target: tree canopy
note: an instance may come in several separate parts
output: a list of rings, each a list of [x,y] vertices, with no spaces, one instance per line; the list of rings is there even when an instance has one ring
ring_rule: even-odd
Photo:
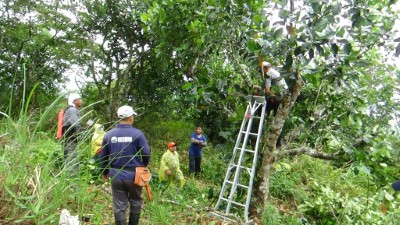
[[[271,165],[284,157],[302,154],[333,161],[337,167],[347,166],[357,173],[366,173],[372,177],[378,188],[399,176],[394,167],[399,160],[398,138],[399,114],[399,68],[391,60],[398,60],[400,35],[395,28],[399,15],[398,3],[392,0],[385,1],[369,0],[362,1],[340,0],[269,1],[247,0],[228,1],[222,0],[190,1],[186,0],[122,1],[99,0],[91,1],[14,1],[6,0],[0,3],[0,64],[0,87],[3,91],[0,95],[0,110],[15,116],[23,104],[26,93],[32,93],[29,109],[33,111],[44,108],[65,91],[66,74],[74,67],[80,68],[78,74],[86,79],[80,91],[89,102],[102,101],[90,107],[107,122],[115,119],[114,110],[122,104],[131,104],[143,114],[157,113],[161,116],[171,119],[177,118],[189,120],[206,127],[211,141],[222,146],[228,145],[235,139],[246,104],[243,96],[248,95],[253,85],[259,85],[261,77],[259,63],[266,60],[279,70],[289,84],[291,93],[285,100],[265,134],[269,141],[261,151],[269,156],[263,159],[262,170],[257,184],[265,190],[255,196],[262,205],[267,198]],[[281,128],[285,127],[283,147],[277,149],[275,145]]]

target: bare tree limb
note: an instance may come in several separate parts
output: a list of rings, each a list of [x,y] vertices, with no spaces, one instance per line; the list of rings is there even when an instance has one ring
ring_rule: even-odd
[[[337,157],[338,153],[329,154],[327,153],[321,152],[311,148],[304,146],[301,147],[288,150],[283,150],[275,153],[276,157],[282,157],[288,155],[292,156],[295,155],[305,154],[310,156],[316,158],[327,160],[333,160],[337,159]]]

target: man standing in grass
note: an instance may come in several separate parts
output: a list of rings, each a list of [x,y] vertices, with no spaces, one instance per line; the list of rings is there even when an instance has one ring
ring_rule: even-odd
[[[64,166],[71,166],[75,172],[79,169],[79,162],[77,150],[78,138],[78,134],[81,129],[80,118],[80,114],[79,110],[82,106],[83,102],[79,94],[73,93],[68,96],[68,106],[64,113],[63,120],[63,124],[62,131],[64,138]]]
[[[113,200],[113,208],[116,225],[126,225],[126,211],[129,203],[130,207],[129,220],[129,225],[135,225],[139,224],[139,220],[142,202],[142,187],[134,184],[136,167],[143,167],[148,165],[150,160],[150,148],[146,139],[142,131],[133,127],[134,117],[136,114],[132,107],[124,105],[118,109],[117,114],[121,120],[117,126],[106,133],[104,137],[100,156],[101,166],[101,170],[103,170],[103,181],[107,182],[110,177]]]
[[[203,147],[207,145],[207,141],[205,136],[202,133],[202,127],[198,126],[196,126],[195,130],[196,131],[191,134],[190,139],[191,145],[190,143],[189,156],[189,170],[190,174],[191,174],[195,173],[196,177],[200,176],[201,169],[202,149]]]

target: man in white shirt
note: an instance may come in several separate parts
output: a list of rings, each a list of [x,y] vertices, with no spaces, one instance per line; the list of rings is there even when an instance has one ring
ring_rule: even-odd
[[[271,67],[271,63],[263,61],[262,64],[262,71],[263,79],[265,79],[265,86],[264,88],[267,102],[266,111],[267,116],[269,116],[272,110],[275,116],[281,102],[283,96],[288,93],[288,87],[283,77],[281,77],[280,73],[276,70]],[[281,141],[283,133],[283,129],[282,129],[278,138],[277,142],[277,146],[281,146]]]
[[[267,114],[268,116],[273,109],[274,113],[274,117],[276,114],[276,112],[278,108],[281,101],[281,97],[287,93],[288,89],[288,87],[283,77],[281,77],[280,73],[276,70],[272,68],[270,63],[266,61],[262,62],[262,71],[263,79],[265,79],[265,86],[264,88],[267,100]]]
[[[271,96],[275,96],[278,94],[271,90],[272,86],[274,86],[278,87],[278,89],[274,91],[279,91],[278,95],[283,95],[287,93],[288,87],[285,81],[278,71],[272,68],[270,63],[264,61],[262,64],[262,68],[263,76],[266,80],[265,87],[265,91],[266,95]]]

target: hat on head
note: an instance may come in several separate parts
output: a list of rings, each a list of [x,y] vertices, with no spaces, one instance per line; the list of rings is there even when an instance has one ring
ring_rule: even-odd
[[[131,106],[123,105],[125,106],[122,106],[118,109],[117,114],[120,119],[128,118],[129,117],[133,115],[137,115],[137,114],[133,109]]]
[[[263,61],[262,63],[262,67],[271,67],[271,64],[269,62]]]
[[[74,103],[73,103],[76,99],[80,99],[81,98],[79,94],[75,93],[73,93],[69,95],[68,100],[68,104],[70,105],[74,105]]]
[[[177,146],[176,145],[176,143],[172,142],[168,142],[167,147],[169,148]]]

